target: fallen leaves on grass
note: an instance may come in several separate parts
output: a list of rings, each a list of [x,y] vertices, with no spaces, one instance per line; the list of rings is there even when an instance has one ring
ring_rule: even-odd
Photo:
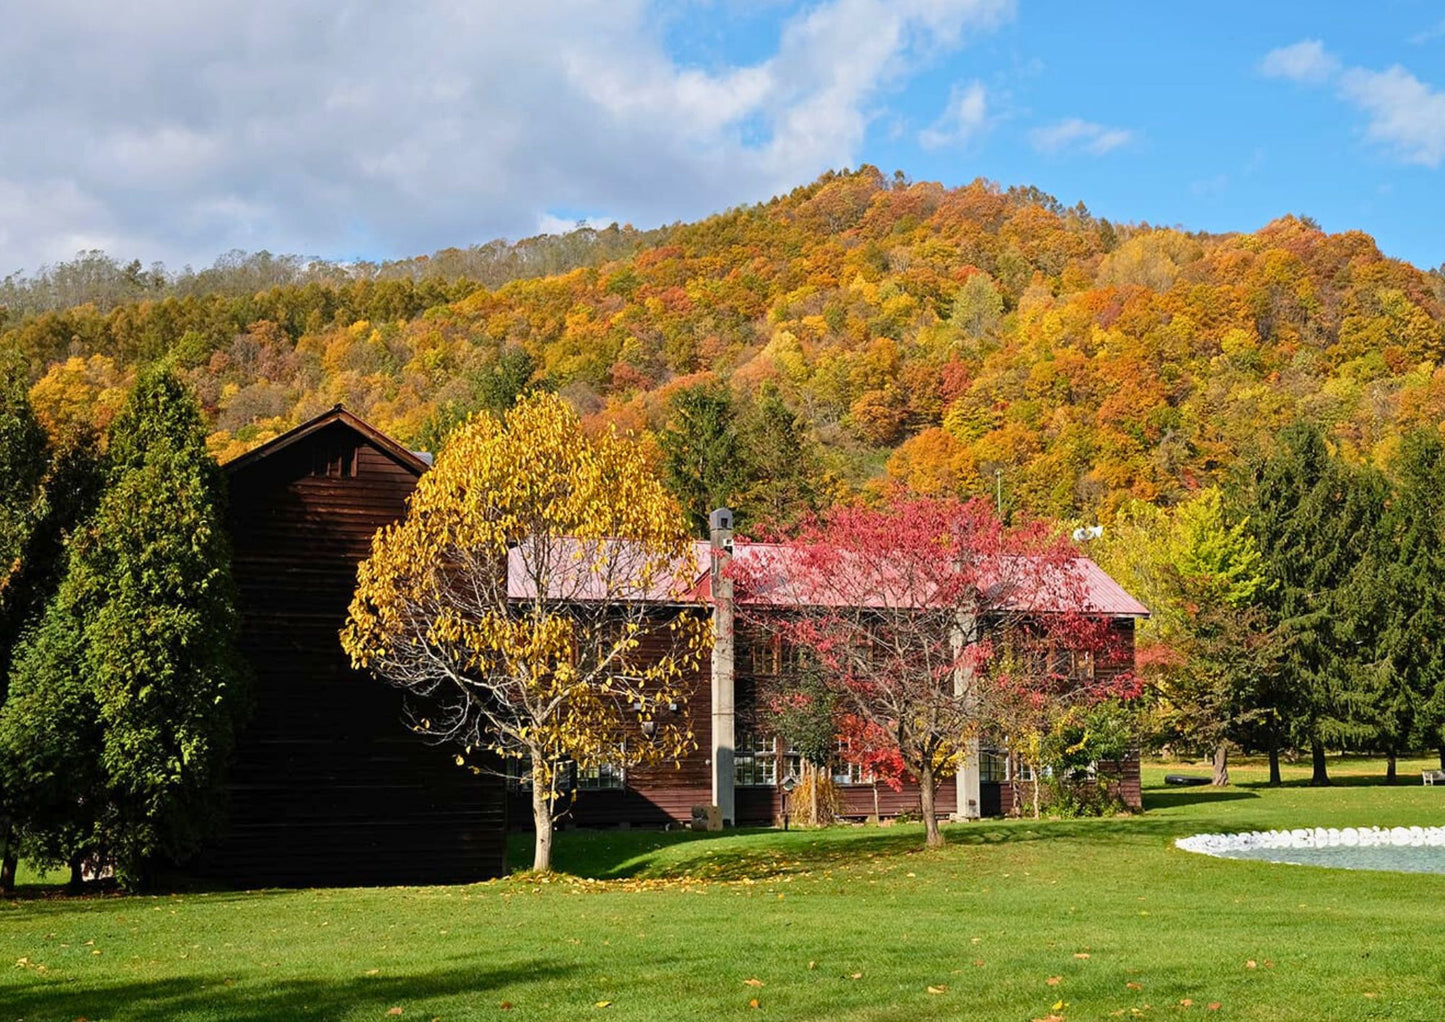
[[[930,985],[926,987],[928,994],[945,994],[948,990],[948,986],[944,984],[939,984],[938,986]]]
[[[386,1012],[386,1016],[401,1016],[404,1012],[403,1008],[395,1005]]]
[[[600,1009],[604,1009],[612,1006],[613,1002],[609,1000],[600,1000],[595,1003],[593,1007]]]
[[[1047,985],[1056,986],[1060,984],[1062,980],[1062,976],[1051,976],[1046,979]]]
[[[1125,984],[1127,989],[1138,991],[1143,989],[1142,984],[1132,981],[1130,981]]]
[[[862,972],[856,972],[851,974],[849,978],[853,980],[857,980],[862,978],[863,974]]]
[[[1207,1005],[1207,1010],[1212,1011],[1219,1011],[1222,1007],[1222,1003],[1217,1001],[1211,1002]]]
[[[1072,956],[1076,959],[1085,960],[1091,959],[1091,954],[1087,952],[1077,952]]]
[[[760,1009],[760,1004],[759,999],[754,998],[749,1001],[749,1007],[753,1009]]]

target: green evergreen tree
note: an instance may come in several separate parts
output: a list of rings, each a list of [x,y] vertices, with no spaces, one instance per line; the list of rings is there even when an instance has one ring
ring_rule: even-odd
[[[718,507],[735,505],[750,474],[745,447],[739,433],[736,410],[730,390],[722,383],[707,383],[680,391],[672,400],[667,425],[659,432],[658,441],[664,455],[665,483],[687,513],[699,535],[707,536],[709,513]]]
[[[239,668],[233,649],[235,621],[218,470],[204,448],[204,427],[194,398],[172,372],[162,368],[144,373],[109,432],[107,485],[91,523],[70,542],[65,579],[16,669],[16,697],[0,713],[0,755],[7,784],[14,789],[25,833],[42,856],[51,860],[110,859],[123,879],[139,880],[154,856],[178,858],[194,850],[215,822],[219,782],[242,705]]]
[[[1419,745],[1445,747],[1445,600],[1445,443],[1437,429],[1426,429],[1405,436],[1401,447],[1395,497],[1387,517],[1390,545],[1368,561],[1366,568],[1379,563],[1380,569],[1362,572],[1356,591],[1373,597],[1372,605],[1380,608],[1380,656],[1370,696],[1377,716],[1378,745],[1390,758],[1390,779],[1393,783],[1395,754]]]
[[[34,609],[27,578],[32,564],[34,541],[43,512],[44,498],[43,478],[48,456],[47,438],[30,405],[23,366],[15,359],[0,360],[0,706],[6,701],[14,648]],[[13,885],[16,859],[10,810],[0,781],[0,889],[7,890]]]
[[[820,483],[822,468],[816,445],[807,428],[786,404],[774,385],[769,384],[750,402],[742,415],[740,429],[745,449],[744,463],[749,475],[740,498],[739,517],[755,523],[788,524],[806,513],[818,510],[823,498]]]
[[[1277,684],[1260,697],[1270,703],[1280,724],[1262,736],[1271,758],[1271,782],[1278,781],[1278,753],[1286,741],[1312,750],[1312,785],[1329,785],[1325,747],[1360,739],[1366,728],[1359,719],[1357,698],[1361,657],[1373,657],[1373,649],[1356,646],[1348,620],[1350,576],[1375,543],[1381,510],[1378,490],[1338,460],[1329,449],[1322,431],[1313,424],[1296,424],[1281,431],[1275,451],[1246,465],[1237,489],[1236,515],[1246,520],[1265,562],[1265,574],[1272,584],[1261,600],[1286,646]]]
[[[20,581],[27,561],[28,548],[42,512],[44,478],[49,454],[47,435],[31,409],[23,369],[16,361],[0,362],[0,704],[4,701],[12,648],[29,610]]]

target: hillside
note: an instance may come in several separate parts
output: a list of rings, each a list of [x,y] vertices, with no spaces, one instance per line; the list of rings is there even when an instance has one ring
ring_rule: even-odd
[[[1249,235],[1207,236],[1101,220],[1031,189],[1002,189],[981,180],[957,189],[892,179],[868,169],[826,177],[771,202],[648,234],[619,258],[577,256],[561,274],[484,282],[458,260],[450,272],[401,271],[300,280],[242,296],[189,286],[106,309],[96,304],[28,314],[0,338],[35,368],[34,402],[53,428],[106,420],[139,362],[170,354],[183,366],[213,422],[212,450],[229,457],[338,402],[414,445],[435,445],[447,424],[472,409],[502,405],[523,385],[557,388],[592,419],[652,433],[666,425],[673,394],[717,379],[748,409],[762,393],[796,413],[819,485],[847,491],[892,479],[920,491],[993,492],[998,469],[1008,506],[1038,514],[1105,519],[1129,496],[1167,503],[1212,478],[1298,416],[1324,422],[1347,455],[1388,466],[1400,431],[1445,419],[1445,276],[1384,257],[1365,233],[1325,234],[1307,220],[1286,216]]]

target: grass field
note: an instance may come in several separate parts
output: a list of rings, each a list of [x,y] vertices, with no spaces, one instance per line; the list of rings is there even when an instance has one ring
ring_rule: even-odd
[[[920,826],[841,828],[818,832],[741,831],[719,836],[638,832],[560,834],[557,866],[587,879],[509,880],[466,887],[321,890],[65,899],[32,884],[0,909],[0,1019],[498,1019],[1068,1019],[1146,1018],[1364,1020],[1445,1018],[1445,876],[1352,872],[1211,859],[1173,849],[1173,837],[1203,831],[1323,825],[1445,824],[1445,789],[1419,785],[1420,762],[1401,762],[1402,786],[1381,787],[1381,763],[1333,763],[1336,788],[1305,788],[1305,767],[1288,769],[1285,788],[1267,789],[1259,766],[1237,767],[1232,790],[1162,789],[1162,768],[1146,769],[1146,815],[1095,821],[1011,821],[947,826],[948,848],[925,853]]]

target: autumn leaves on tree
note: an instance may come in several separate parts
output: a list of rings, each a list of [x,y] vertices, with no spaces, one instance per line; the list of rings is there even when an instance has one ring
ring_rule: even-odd
[[[572,410],[555,395],[524,399],[502,419],[477,415],[456,431],[411,498],[406,519],[381,531],[359,572],[357,593],[341,640],[352,660],[407,692],[410,724],[422,736],[454,746],[459,764],[503,773],[518,766],[531,791],[536,837],[533,869],[550,870],[553,821],[565,808],[566,772],[673,761],[696,746],[679,713],[711,640],[708,619],[676,604],[693,581],[690,539],[676,504],[651,471],[638,445],[611,432],[588,435]]]

